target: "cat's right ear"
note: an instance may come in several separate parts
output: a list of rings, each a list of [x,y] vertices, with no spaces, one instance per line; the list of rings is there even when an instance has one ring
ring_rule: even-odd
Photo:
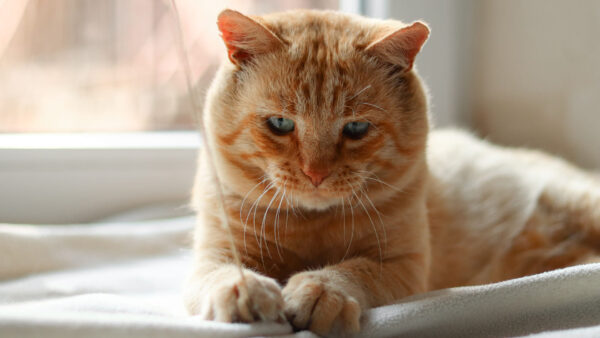
[[[227,49],[229,60],[234,64],[240,66],[257,55],[270,52],[282,46],[284,44],[277,36],[261,23],[236,11],[227,9],[220,13],[217,20],[217,24]]]
[[[428,27],[425,23],[416,21],[412,24],[396,30],[384,36],[370,44],[366,49],[368,53],[382,59],[387,62],[400,66],[406,72],[411,70],[413,66],[415,58],[428,38],[430,31]]]

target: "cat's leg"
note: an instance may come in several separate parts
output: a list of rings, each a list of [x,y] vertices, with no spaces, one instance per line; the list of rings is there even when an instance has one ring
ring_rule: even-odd
[[[526,164],[525,168],[544,180],[532,214],[522,229],[513,239],[506,253],[498,257],[497,267],[492,275],[494,281],[534,274],[574,265],[596,262],[600,262],[600,180],[558,158],[534,151],[522,151],[517,154]]]
[[[600,181],[579,173],[580,175],[565,176],[549,182],[540,197],[539,206],[544,208],[547,213],[553,214],[560,218],[566,227],[574,231],[580,232],[590,244],[596,242],[596,249],[600,250]]]
[[[280,286],[274,279],[263,276],[251,270],[243,268],[243,279],[237,266],[231,263],[224,263],[218,259],[212,262],[209,255],[200,255],[192,275],[187,282],[184,293],[185,306],[190,314],[199,316],[201,319],[228,322],[285,321],[283,313],[283,300]]]
[[[560,159],[539,152],[532,152],[524,155],[532,164],[533,169],[547,176],[547,180],[537,202],[537,211],[541,213],[560,225],[568,239],[579,238],[579,242],[582,247],[586,247],[595,251],[596,255],[600,255],[600,179]]]
[[[407,295],[425,291],[425,278],[426,274],[423,270],[424,263],[421,255],[417,254],[395,260],[387,260],[383,262],[367,258],[354,258],[320,270],[301,272],[291,277],[283,291],[285,303],[285,312],[288,319],[296,329],[308,329],[318,334],[325,335],[331,332],[356,333],[360,328],[360,316],[363,311],[372,307],[390,303]]]
[[[548,233],[549,242],[554,242],[553,248],[547,256],[544,266],[552,269],[567,266],[597,261],[600,254],[600,181],[573,167],[565,164],[562,166],[557,165],[554,178],[548,182],[540,196],[536,211],[544,214],[549,221],[540,227],[540,232]],[[560,230],[548,231],[555,224],[554,228],[560,228]]]

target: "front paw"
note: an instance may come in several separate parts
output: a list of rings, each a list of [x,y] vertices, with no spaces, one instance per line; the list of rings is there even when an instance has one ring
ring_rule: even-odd
[[[276,281],[270,278],[262,276],[250,271],[244,271],[244,279],[236,272],[224,278],[220,279],[208,287],[202,288],[197,297],[194,306],[188,306],[188,310],[193,314],[205,320],[213,320],[223,322],[244,322],[248,323],[260,321],[274,321],[285,322],[283,311],[283,300],[280,287]],[[247,294],[243,284],[245,279],[247,287]]]
[[[316,271],[314,272],[306,272],[295,275],[290,279],[283,291],[286,316],[296,330],[308,329],[320,335],[326,335],[331,332],[352,333],[358,332],[360,328],[359,322],[361,311],[358,301],[328,277],[327,272]]]

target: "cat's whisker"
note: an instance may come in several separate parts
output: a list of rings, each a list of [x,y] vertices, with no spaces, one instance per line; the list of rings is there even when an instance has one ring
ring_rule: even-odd
[[[378,175],[372,172],[369,172],[365,171],[365,173],[372,175],[374,179],[375,178],[379,180],[379,181],[385,183],[389,184],[389,183],[380,178]],[[393,185],[392,185],[392,186],[396,187]]]
[[[242,213],[245,202],[249,196],[258,186],[262,184],[269,179],[265,177],[267,175],[264,175],[259,178],[259,179],[263,179],[261,181],[254,186],[253,187],[253,188],[248,191],[242,200],[240,207],[240,221],[242,221]]]
[[[358,96],[365,91],[372,87],[370,84],[369,84],[349,98],[345,100],[347,102],[352,100]]]
[[[401,193],[404,193],[405,191],[382,180],[375,174],[370,172],[364,171],[363,172],[368,175],[372,175],[376,177],[364,176],[360,174],[362,173],[353,171],[352,173],[359,177],[363,179],[370,180],[377,182],[394,190]]]
[[[364,179],[373,181],[381,184],[393,190],[401,193],[404,192],[404,191],[394,186],[379,179],[372,177],[363,177]]]
[[[269,212],[271,206],[273,202],[277,197],[280,192],[281,191],[278,187],[275,193],[272,197],[263,215],[263,217],[261,225],[261,237],[262,235],[261,241],[259,245],[259,247],[262,253],[262,243],[264,240],[265,247],[270,258],[272,259],[266,235],[266,219]]]
[[[334,219],[337,218],[338,211],[339,207],[339,204],[336,204],[335,207],[333,217]]]
[[[382,268],[383,254],[380,240],[379,235],[377,231],[377,227],[375,225],[369,212],[366,207],[362,201],[351,186],[349,187],[352,189],[352,193],[356,198],[359,203],[366,214],[372,226],[376,239],[378,246],[380,261],[380,275],[382,272]]]
[[[293,203],[293,192],[290,192],[289,200],[288,198],[286,198],[286,202],[288,206],[288,208],[291,208],[294,215],[294,216],[298,217],[298,216],[295,210]]]
[[[262,196],[262,195],[266,190],[269,186],[271,184],[269,184],[264,188],[263,192],[251,205],[251,206],[248,212],[244,223],[247,224],[250,216],[257,205],[259,200]],[[257,238],[255,230],[254,231],[255,238],[257,241]]]
[[[286,219],[285,223],[284,238],[285,239],[287,235],[287,231],[289,216],[290,205],[286,196]]]
[[[301,217],[305,220],[307,219],[302,210],[300,207],[300,201],[298,197],[296,197],[295,200],[295,202],[298,214]]]
[[[384,112],[388,113],[388,111],[381,107],[372,103],[366,102],[361,102],[356,105],[366,105],[377,109]]]
[[[262,250],[262,239],[259,240],[259,238],[256,231],[256,214],[258,207],[260,201],[265,194],[273,188],[275,182],[271,182],[265,189],[263,192],[255,202],[254,206],[253,227],[255,239],[260,248],[261,261],[264,268],[264,266],[265,266],[263,253]],[[249,216],[251,212],[252,214],[252,209],[251,209],[248,215]]]
[[[248,192],[244,197],[242,200],[240,207],[240,222],[242,223],[243,227],[243,239],[244,247],[246,254],[248,254],[246,238],[247,218],[245,223],[242,217],[244,204],[249,195],[260,185],[267,181],[266,175],[262,175],[259,179],[263,179],[258,183],[250,190]]]
[[[354,117],[356,114],[356,107],[354,106],[344,105],[344,110],[349,109],[352,111],[352,116]]]
[[[363,190],[362,193],[365,197],[372,208],[376,213],[379,219],[380,223],[383,232],[384,252],[387,248],[387,231],[380,212],[379,211],[375,206],[369,196]]]
[[[302,209],[300,205],[300,200],[298,196],[296,199],[296,203],[299,215],[304,219],[306,219],[306,217],[302,211]]]
[[[341,260],[343,262],[347,256],[350,251],[351,246],[353,242],[354,232],[354,213],[353,208],[350,201],[349,200],[349,204],[351,213],[351,228],[350,239],[348,245],[346,246],[346,250]],[[342,205],[343,207],[345,203],[345,199],[343,196],[342,198]],[[344,212],[344,230],[345,228],[345,214]]]
[[[351,211],[351,236],[349,244],[347,250],[346,254],[348,253],[352,244],[354,236],[355,227],[355,223],[353,206],[350,204],[349,204]]]
[[[281,261],[283,262],[283,258],[280,250],[279,241],[279,232],[278,227],[280,210],[286,193],[285,186],[287,182],[287,180],[285,180],[282,189],[282,193],[279,204],[277,210],[274,223],[274,227],[275,241],[277,252]]]
[[[344,199],[342,196],[341,200],[342,204],[342,209],[343,227],[343,236],[344,246],[346,243],[346,220],[344,206]],[[336,216],[337,214],[337,209],[338,209],[336,205]]]
[[[252,213],[252,212],[254,208],[254,217],[253,221],[254,229],[254,233],[256,241],[258,242],[258,238],[256,235],[255,224],[256,210],[260,201],[265,194],[271,189],[274,184],[273,182],[270,182],[264,189],[262,193],[259,196],[253,203],[250,208],[245,221],[247,223],[249,218]]]

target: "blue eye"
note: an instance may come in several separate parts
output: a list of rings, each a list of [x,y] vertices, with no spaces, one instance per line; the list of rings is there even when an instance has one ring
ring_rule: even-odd
[[[367,132],[370,125],[370,123],[368,122],[360,122],[356,121],[354,122],[350,122],[345,125],[343,129],[343,134],[349,138],[352,139],[357,140],[365,136]]]
[[[270,129],[274,134],[279,135],[283,135],[288,133],[294,130],[295,125],[293,121],[289,119],[280,117],[271,117],[267,119],[267,124]]]

